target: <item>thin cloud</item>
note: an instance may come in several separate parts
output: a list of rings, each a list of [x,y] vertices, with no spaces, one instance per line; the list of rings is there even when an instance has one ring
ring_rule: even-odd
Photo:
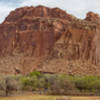
[[[8,15],[10,11],[14,9],[14,8],[7,6],[5,6],[0,4],[0,22],[3,22],[6,16]]]
[[[66,10],[66,12],[70,13],[80,18],[84,18],[85,17],[87,12],[89,11],[93,11],[97,13],[99,13],[100,12],[99,8],[100,10],[100,0],[26,0],[28,1],[25,0],[24,1],[20,6],[27,6],[27,5],[31,6],[31,5],[35,6],[40,5],[44,5],[50,7],[60,7],[62,9]]]

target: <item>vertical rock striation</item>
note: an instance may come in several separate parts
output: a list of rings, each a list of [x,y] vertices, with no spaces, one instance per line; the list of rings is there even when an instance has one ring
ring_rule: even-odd
[[[86,74],[93,75],[100,75],[100,44],[100,20],[99,15],[92,12],[89,12],[84,20],[79,19],[73,16],[58,8],[49,8],[42,6],[39,6],[35,7],[29,7],[17,8],[16,10],[11,12],[2,24],[0,24],[0,72],[4,73],[5,74],[9,73],[13,74],[16,73],[14,69],[18,69],[23,73],[28,73],[34,70],[36,70],[46,72],[61,72],[69,74],[75,74],[88,75]]]

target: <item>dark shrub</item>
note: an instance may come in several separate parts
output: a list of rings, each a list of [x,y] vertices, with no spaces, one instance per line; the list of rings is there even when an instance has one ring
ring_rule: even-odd
[[[6,96],[6,85],[4,77],[0,77],[0,96]]]
[[[4,95],[2,96],[6,95],[5,96],[9,94],[13,91],[21,91],[22,87],[22,85],[20,81],[20,77],[18,76],[1,76],[0,79],[0,95]]]
[[[91,76],[86,76],[82,77],[75,77],[74,80],[76,88],[77,88],[82,92],[83,91],[94,92],[98,91],[99,93],[100,89],[100,78],[99,77]]]
[[[49,81],[49,85],[50,83],[49,88],[49,93],[56,95],[57,94],[61,95],[68,94],[74,94],[74,92],[78,92],[74,85],[71,81],[68,80],[63,77],[54,76],[50,78]]]
[[[13,77],[9,76],[11,77],[6,77],[5,80],[6,84],[6,88],[10,89],[8,90],[11,91],[17,91],[22,89],[22,85],[20,81],[20,80],[17,79],[17,77]]]

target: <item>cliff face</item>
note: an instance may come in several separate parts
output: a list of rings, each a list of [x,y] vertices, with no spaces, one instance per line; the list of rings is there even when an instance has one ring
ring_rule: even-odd
[[[86,18],[84,20],[78,19],[75,17],[58,8],[48,8],[43,6],[39,6],[37,7],[29,7],[19,8],[14,11],[11,12],[5,20],[0,26],[0,72],[5,73],[10,73],[12,74],[17,73],[16,69],[20,71],[22,73],[28,73],[34,70],[36,70],[46,72],[61,72],[69,74],[96,75],[100,75],[100,52],[100,23],[100,19],[98,15],[94,13],[90,12],[88,13]]]

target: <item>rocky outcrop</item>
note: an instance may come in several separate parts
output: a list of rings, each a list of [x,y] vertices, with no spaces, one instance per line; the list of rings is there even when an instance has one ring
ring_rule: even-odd
[[[13,74],[17,72],[13,69],[16,69],[23,73],[27,73],[31,71],[36,70],[46,72],[63,72],[69,74],[77,74],[88,75],[86,74],[95,75],[100,75],[100,67],[99,69],[100,63],[100,57],[99,53],[100,49],[100,27],[100,19],[98,15],[94,13],[90,12],[88,13],[86,18],[84,20],[78,19],[75,17],[58,8],[49,8],[42,6],[38,6],[36,7],[27,7],[19,8],[14,11],[11,12],[5,20],[0,26],[0,71],[3,73],[11,73]]]
[[[95,21],[100,20],[99,15],[97,13],[89,12],[88,12],[86,17],[85,20],[91,21]]]

